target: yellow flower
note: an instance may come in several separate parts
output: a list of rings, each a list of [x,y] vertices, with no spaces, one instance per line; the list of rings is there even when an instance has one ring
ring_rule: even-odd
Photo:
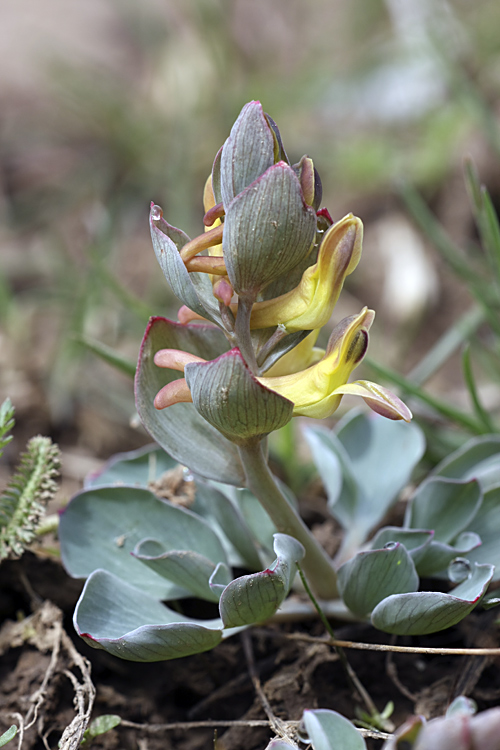
[[[393,419],[411,420],[411,414],[407,407],[393,394],[381,387],[368,381],[358,381],[349,385],[347,381],[352,371],[363,359],[368,343],[368,331],[374,319],[374,312],[364,308],[359,315],[346,318],[337,325],[330,338],[325,354],[321,360],[304,370],[290,374],[279,376],[258,378],[259,382],[268,388],[273,390],[294,403],[293,415],[310,417],[322,419],[331,416],[338,407],[343,394],[360,395],[373,410]]]
[[[353,272],[359,262],[362,246],[363,226],[360,219],[349,214],[334,224],[327,230],[319,248],[317,262],[305,270],[299,285],[287,293],[275,298],[254,304],[251,317],[251,329],[268,328],[282,324],[288,333],[303,330],[314,330],[326,324],[330,318],[341,291],[346,276]]]

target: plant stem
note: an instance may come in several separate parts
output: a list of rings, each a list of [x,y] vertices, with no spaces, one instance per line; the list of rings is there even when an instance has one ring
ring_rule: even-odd
[[[337,577],[331,562],[324,550],[279,489],[270,471],[259,440],[255,439],[238,446],[241,459],[247,479],[247,486],[257,498],[272,520],[279,532],[290,535],[296,539],[304,546],[306,553],[303,563],[303,567],[307,574],[312,587],[319,598],[330,599],[337,597]]]
[[[257,374],[258,368],[255,353],[252,343],[250,332],[250,318],[254,301],[254,298],[240,296],[238,300],[238,306],[234,328],[234,332],[238,347],[252,373]]]

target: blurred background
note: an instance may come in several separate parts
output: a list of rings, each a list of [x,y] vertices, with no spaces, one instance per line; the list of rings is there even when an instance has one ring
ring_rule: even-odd
[[[473,356],[478,342],[493,355],[471,357],[485,411],[499,407],[498,340],[482,324],[465,274],[457,274],[445,252],[459,248],[463,258],[481,263],[481,250],[463,175],[463,158],[470,154],[495,206],[500,205],[500,5],[497,0],[193,0],[2,0],[0,34],[0,399],[10,396],[16,408],[18,428],[11,456],[37,431],[61,441],[67,472],[77,480],[99,458],[146,443],[145,433],[131,426],[135,411],[131,379],[88,349],[102,343],[133,363],[149,314],[176,315],[177,308],[154,257],[147,224],[150,200],[161,205],[169,222],[193,236],[202,230],[202,189],[214,157],[244,103],[257,98],[278,124],[291,160],[310,154],[323,177],[324,200],[335,220],[350,211],[362,217],[366,230],[363,258],[336,311],[333,323],[368,304],[377,311],[370,352],[371,359],[408,378],[456,323],[468,324]],[[460,335],[419,379],[430,392],[468,411],[471,404],[457,351]],[[428,405],[417,402],[416,413],[425,415]],[[366,368],[365,377],[387,381]]]

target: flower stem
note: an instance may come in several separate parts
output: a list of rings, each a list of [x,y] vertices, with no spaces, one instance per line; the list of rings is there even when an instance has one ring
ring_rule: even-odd
[[[250,332],[250,318],[254,301],[254,297],[247,297],[240,296],[238,302],[238,306],[234,328],[234,332],[237,343],[241,353],[252,373],[257,374],[258,368],[255,353],[252,343]]]
[[[257,498],[272,520],[279,532],[287,534],[295,538],[304,546],[306,553],[303,563],[303,567],[313,589],[317,596],[323,599],[331,599],[337,597],[337,579],[335,571],[327,554],[279,489],[270,471],[259,440],[249,440],[238,447],[247,480],[247,486]]]

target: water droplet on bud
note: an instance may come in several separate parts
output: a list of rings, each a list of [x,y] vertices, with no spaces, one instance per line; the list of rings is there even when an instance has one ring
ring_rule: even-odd
[[[163,216],[163,211],[161,207],[157,205],[153,205],[151,208],[151,213],[150,213],[152,221],[156,221],[160,220]]]
[[[399,545],[399,543],[394,541],[389,541],[384,545],[383,549],[391,550],[397,548]]]
[[[183,480],[186,482],[192,482],[194,481],[194,477],[190,470],[186,467],[183,467]]]
[[[449,580],[453,583],[460,583],[471,577],[471,564],[466,558],[457,557],[449,564],[447,573]]]

